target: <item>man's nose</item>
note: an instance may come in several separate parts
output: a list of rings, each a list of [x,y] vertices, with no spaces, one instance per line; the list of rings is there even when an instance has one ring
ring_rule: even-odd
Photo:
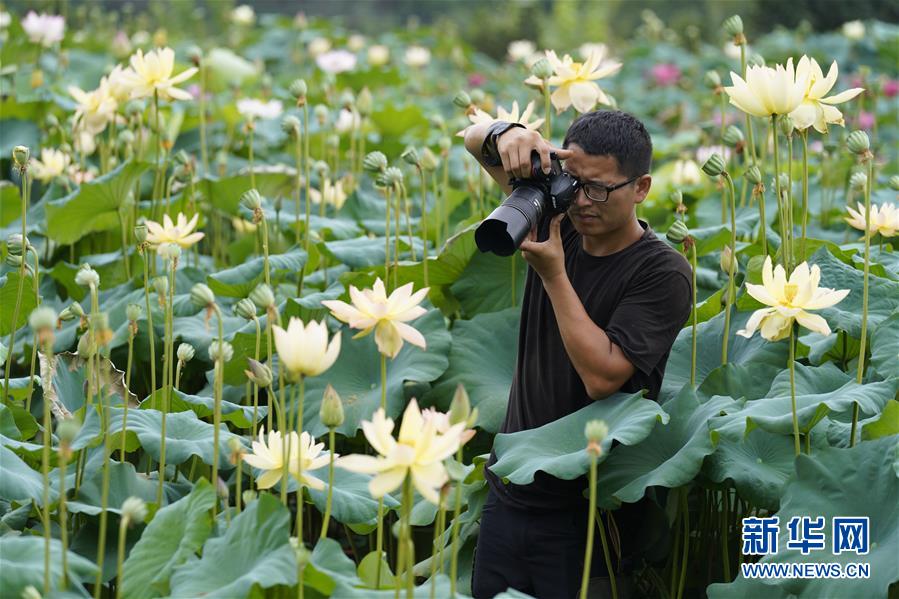
[[[577,207],[582,208],[587,208],[591,206],[593,202],[586,195],[584,188],[580,187],[577,192],[574,203]]]

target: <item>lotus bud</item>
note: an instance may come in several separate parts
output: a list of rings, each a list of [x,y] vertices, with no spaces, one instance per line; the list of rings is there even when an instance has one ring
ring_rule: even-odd
[[[228,447],[232,454],[240,455],[240,454],[244,453],[245,449],[243,445],[237,436],[233,436],[228,439],[227,443]]]
[[[757,53],[751,53],[747,58],[747,66],[765,66],[766,62],[764,58],[761,54]]]
[[[762,181],[762,177],[760,169],[757,165],[751,165],[744,173],[744,177],[751,183],[758,186]]]
[[[450,424],[453,425],[463,422],[467,422],[471,414],[471,408],[469,396],[464,386],[460,383],[456,387],[453,398],[450,405],[449,418]]]
[[[448,137],[449,136],[444,136],[439,139],[438,144],[443,152],[447,152],[451,149],[452,145],[452,138]]]
[[[241,204],[250,211],[255,211],[262,208],[262,198],[259,192],[254,188],[243,193],[240,200]]]
[[[301,79],[296,79],[290,84],[289,88],[289,92],[297,101],[301,100],[305,101],[308,90],[305,80]]]
[[[546,57],[540,57],[531,67],[531,74],[536,77],[542,80],[548,79],[554,74],[554,69]]]
[[[141,223],[134,226],[134,235],[135,239],[138,244],[142,244],[146,242],[147,237],[148,233],[146,225]]]
[[[140,319],[142,313],[142,309],[141,305],[134,303],[129,303],[126,307],[126,315],[127,319],[131,322],[135,322]]]
[[[401,158],[408,164],[418,167],[420,166],[420,159],[417,150],[413,147],[409,146],[401,153]]]
[[[84,317],[84,313],[83,309],[80,304],[75,300],[72,304],[63,309],[59,316],[60,320],[65,322],[76,318],[80,318]]]
[[[679,220],[675,220],[671,227],[667,230],[666,236],[669,241],[675,244],[681,244],[689,235],[689,229],[683,221]]]
[[[26,236],[24,239],[21,233],[12,233],[7,238],[7,249],[9,254],[16,256],[21,256],[30,245]]]
[[[210,344],[208,352],[210,360],[215,361],[227,362],[231,360],[233,356],[233,348],[229,342],[214,340]]]
[[[320,421],[326,426],[333,429],[343,424],[344,420],[344,412],[340,396],[332,386],[328,384],[324,392],[320,410]]]
[[[80,268],[75,277],[75,281],[76,285],[94,288],[98,288],[100,283],[100,278],[98,273],[94,271],[90,265],[85,263]]]
[[[422,169],[428,172],[436,171],[440,164],[439,158],[427,147],[425,147],[422,152],[421,159],[421,165]]]
[[[870,151],[870,141],[868,135],[863,131],[852,131],[847,138],[847,148],[853,153],[859,155],[864,155]]]
[[[147,506],[143,499],[134,496],[130,496],[122,503],[121,510],[121,516],[128,524],[133,523],[138,523],[143,522],[147,515]]]
[[[379,151],[373,151],[366,155],[363,161],[363,168],[366,172],[375,173],[382,173],[388,166],[388,161],[385,155]]]
[[[739,271],[738,264],[735,260],[734,255],[729,245],[723,247],[719,260],[719,265],[722,271],[728,274],[733,266],[734,273]]]
[[[785,114],[780,116],[778,120],[778,124],[781,134],[787,137],[792,136],[794,129],[794,123],[791,117]]]
[[[327,106],[319,104],[315,106],[314,111],[314,115],[320,125],[324,125],[327,121],[329,116],[329,111]]]
[[[167,276],[162,275],[162,276],[155,277],[152,281],[152,283],[157,294],[160,298],[162,300],[167,297],[169,288],[169,282]]]
[[[20,599],[43,599],[41,594],[36,587],[32,585],[27,585],[22,591],[20,595]]]
[[[851,175],[850,180],[850,185],[853,189],[862,190],[866,187],[867,183],[867,175],[863,172],[856,172]]]
[[[195,349],[191,344],[187,343],[180,343],[177,349],[177,356],[179,361],[185,364],[189,362],[194,358],[195,354]]]
[[[275,299],[274,294],[270,286],[264,283],[260,283],[251,293],[249,297],[258,308],[265,310],[275,304]]]
[[[196,306],[201,307],[205,307],[212,306],[215,302],[215,296],[211,289],[206,285],[202,283],[197,283],[191,288],[190,295],[191,302]]]
[[[677,189],[669,193],[669,198],[675,205],[683,203],[683,195],[681,190]]]
[[[344,90],[341,94],[339,100],[339,104],[344,108],[348,109],[352,109],[355,103],[355,99],[353,94],[351,90]]]
[[[744,141],[744,137],[740,128],[734,125],[730,125],[724,130],[723,140],[728,146],[735,147]]]
[[[258,361],[251,358],[247,358],[249,367],[244,373],[250,381],[257,385],[260,388],[265,388],[272,384],[273,376],[270,367]]]
[[[725,20],[723,24],[723,29],[728,36],[734,38],[743,35],[743,23],[741,17],[738,15],[733,15]]]
[[[244,490],[242,493],[242,497],[243,505],[248,505],[257,499],[258,495],[256,491],[252,490]]]
[[[283,207],[283,200],[282,196],[278,195],[275,199],[273,203],[273,207],[276,212],[280,213]],[[260,223],[261,221],[261,213],[260,215]]]
[[[77,346],[77,352],[80,357],[85,358],[93,357],[97,350],[97,345],[92,334],[89,332],[85,332],[79,339]]]
[[[248,298],[243,298],[234,305],[233,310],[236,315],[247,320],[252,320],[256,318],[256,307],[252,300]]]
[[[228,161],[228,154],[224,150],[220,150],[216,155],[215,161],[220,173],[223,175],[227,167]]]
[[[604,420],[595,419],[587,422],[584,433],[588,442],[587,451],[598,457],[602,453],[601,444],[607,436],[609,432],[608,427]]]
[[[720,176],[725,173],[726,166],[722,157],[718,153],[713,153],[701,167],[706,174],[712,177]]]
[[[20,169],[26,167],[30,157],[30,149],[26,146],[18,145],[14,147],[12,154],[15,165]]]
[[[60,123],[58,119],[55,115],[51,113],[45,117],[45,125],[47,129],[54,129],[58,127]]]
[[[899,191],[899,175],[894,175],[890,177],[889,181],[889,185],[891,189],[895,191]]]
[[[331,134],[326,137],[326,144],[329,149],[335,150],[339,148],[340,144],[340,138],[339,134]]]
[[[327,162],[320,160],[315,162],[312,166],[313,172],[314,170],[319,177],[325,177],[329,174],[330,168]]]
[[[80,431],[81,427],[77,419],[70,417],[59,421],[56,427],[56,432],[57,436],[61,442],[70,445],[75,439]]]
[[[373,98],[370,90],[365,86],[359,93],[355,101],[355,107],[361,117],[366,117],[371,114],[373,107]]]
[[[281,128],[284,133],[292,136],[299,137],[301,129],[301,124],[298,118],[292,115],[286,115],[281,122]]]
[[[120,148],[125,148],[129,146],[134,143],[135,137],[133,132],[129,129],[124,129],[119,132],[117,139],[118,144]]]
[[[459,90],[461,91],[457,92],[453,99],[453,104],[458,107],[467,109],[472,103],[470,95],[464,90]]]
[[[784,193],[790,189],[791,183],[789,175],[786,173],[780,173],[779,178],[779,184]]]
[[[202,51],[199,47],[195,45],[191,45],[186,51],[185,53],[191,63],[195,66],[199,67],[202,61],[203,56]]]
[[[705,73],[703,80],[705,85],[710,89],[716,89],[721,87],[721,79],[718,71],[710,70]]]
[[[179,245],[172,243],[163,243],[158,246],[156,251],[158,255],[167,261],[176,261],[180,258],[182,251]]]
[[[473,89],[470,94],[472,104],[476,105],[480,105],[484,103],[486,99],[486,95],[484,91],[480,89]]]

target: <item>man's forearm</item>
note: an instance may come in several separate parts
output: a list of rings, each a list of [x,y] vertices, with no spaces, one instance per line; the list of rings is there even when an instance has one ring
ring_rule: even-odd
[[[571,284],[568,275],[563,273],[544,283],[544,287],[551,301],[565,349],[572,363],[583,382],[589,396],[593,399],[600,399],[614,393],[633,373],[633,367],[621,351],[589,316]]]

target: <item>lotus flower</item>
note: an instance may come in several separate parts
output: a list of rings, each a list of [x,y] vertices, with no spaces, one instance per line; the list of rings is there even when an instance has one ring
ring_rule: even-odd
[[[406,64],[411,67],[417,68],[425,66],[430,62],[431,54],[427,48],[420,46],[410,46],[405,53],[404,59]]]
[[[352,71],[356,65],[356,55],[346,50],[335,50],[320,54],[316,58],[316,64],[322,71],[333,74],[338,74],[343,72]]]
[[[560,60],[554,51],[548,49],[546,56],[554,70],[554,75],[547,80],[548,86],[557,88],[551,96],[551,101],[559,113],[573,105],[578,112],[584,113],[593,109],[597,103],[609,104],[610,100],[595,81],[616,73],[623,65],[618,62],[609,62],[603,65],[604,53],[594,48],[583,63],[576,62],[567,54]],[[540,85],[540,80],[533,75],[524,82],[530,85]]]
[[[675,161],[671,177],[672,183],[677,186],[688,186],[695,185],[701,182],[702,178],[702,174],[698,165],[695,161],[687,159],[685,160],[679,160]]]
[[[866,227],[865,218],[865,207],[860,201],[857,205],[859,209],[857,213],[853,208],[846,206],[850,216],[844,219],[853,227],[862,231],[869,229],[871,236],[878,233],[883,237],[891,237],[895,235],[899,229],[899,207],[891,203],[885,203],[879,206],[875,204],[871,204],[870,209],[870,227]]]
[[[509,59],[514,62],[525,61],[532,57],[536,52],[536,45],[533,41],[527,40],[516,40],[509,43],[507,49],[507,55]]]
[[[310,200],[315,204],[319,204],[323,200],[328,205],[332,205],[339,211],[346,202],[347,195],[343,187],[343,181],[339,180],[334,184],[328,179],[324,179],[323,192],[315,189],[310,189]]]
[[[130,59],[131,72],[127,72],[127,77],[130,81],[132,86],[131,98],[153,97],[155,92],[161,100],[191,100],[191,95],[186,91],[174,86],[188,79],[194,75],[198,69],[194,66],[173,77],[174,63],[174,51],[170,48],[159,48],[144,55],[140,48]]]
[[[65,175],[71,163],[71,159],[69,155],[62,151],[44,147],[41,151],[41,156],[40,160],[32,160],[30,168],[34,177],[42,182],[47,183],[61,176]]]
[[[367,60],[370,65],[377,67],[385,65],[390,60],[390,52],[388,47],[384,45],[372,45],[367,52]]]
[[[282,114],[283,110],[283,105],[281,101],[277,100],[272,100],[265,102],[255,99],[242,99],[237,101],[237,109],[240,114],[249,120],[264,119],[271,119],[276,118]]]
[[[808,89],[809,71],[797,72],[793,66],[792,58],[789,58],[786,67],[778,64],[775,68],[760,65],[747,67],[745,80],[735,73],[731,72],[732,86],[723,88],[730,98],[730,103],[744,112],[757,117],[769,117],[773,115],[789,114],[801,104]]]
[[[167,214],[163,214],[163,224],[147,220],[146,224],[148,233],[147,242],[156,247],[167,243],[175,244],[185,249],[201,240],[205,234],[201,232],[193,232],[198,220],[199,214],[195,214],[189,222],[183,213],[179,213],[175,224]]]
[[[331,367],[339,355],[341,342],[341,337],[338,333],[328,343],[328,332],[324,320],[320,322],[310,321],[305,327],[301,319],[295,317],[291,317],[286,330],[277,325],[273,327],[275,343],[281,363],[293,378],[300,376],[317,376]]]
[[[314,438],[306,431],[299,435],[292,430],[285,439],[289,445],[288,469],[289,473],[300,479],[300,483],[313,489],[321,490],[325,487],[323,481],[307,473],[322,467],[330,462],[328,454],[320,456],[324,443],[314,444]],[[265,471],[257,480],[257,486],[260,490],[269,488],[282,479],[284,468],[285,440],[279,431],[269,431],[266,443],[264,426],[259,430],[258,439],[252,442],[253,453],[243,454],[243,460],[253,467]]]
[[[466,424],[462,423],[451,426],[445,434],[438,434],[433,419],[424,419],[418,407],[416,400],[412,398],[404,413],[398,439],[391,437],[395,421],[386,417],[383,409],[379,407],[371,421],[362,421],[362,427],[366,438],[379,456],[351,455],[337,459],[336,464],[345,469],[355,472],[376,475],[369,483],[369,491],[373,497],[379,498],[399,487],[407,475],[411,475],[414,486],[423,497],[432,503],[439,504],[438,491],[449,478],[442,461],[453,454],[459,447],[461,434]]]
[[[513,101],[511,110],[507,111],[502,107],[497,107],[497,114],[496,118],[479,108],[475,108],[473,112],[469,115],[469,119],[473,124],[490,123],[499,120],[503,121],[520,123],[530,130],[538,130],[543,123],[545,119],[541,118],[530,121],[534,107],[534,101],[529,102],[524,111],[519,116],[519,106],[517,101]],[[464,137],[465,128],[457,133],[457,136]]]
[[[117,107],[117,103],[111,92],[107,79],[102,78],[98,88],[90,92],[86,92],[75,86],[69,86],[68,91],[78,104],[75,113],[75,127],[92,135],[102,132],[110,121],[114,119]]]
[[[350,290],[351,304],[338,300],[321,301],[337,319],[347,323],[353,328],[362,329],[356,338],[375,332],[375,339],[380,353],[392,359],[398,354],[405,340],[423,349],[427,348],[423,334],[405,322],[416,319],[427,311],[419,305],[430,289],[424,288],[412,294],[413,284],[409,283],[398,288],[388,297],[383,283],[378,277],[372,289],[360,290],[351,285]]]
[[[230,19],[233,24],[244,26],[251,26],[255,21],[256,17],[254,9],[248,5],[242,5],[233,9],[230,14]]]
[[[63,39],[65,27],[65,20],[63,16],[49,15],[45,13],[37,14],[33,11],[29,11],[25,18],[21,21],[21,25],[26,34],[31,42],[40,44],[45,47],[49,47]]]
[[[821,133],[827,133],[829,124],[845,125],[842,113],[833,105],[845,102],[855,97],[865,89],[859,87],[850,89],[831,96],[825,97],[837,80],[838,70],[836,61],[833,62],[826,77],[815,59],[803,56],[797,66],[797,78],[808,78],[808,89],[801,104],[789,114],[794,123],[796,129],[802,130],[812,126]]]
[[[761,336],[770,341],[778,341],[789,336],[794,320],[809,330],[828,336],[831,331],[825,319],[807,311],[828,308],[840,302],[849,294],[850,290],[838,290],[827,288],[819,288],[820,269],[816,264],[809,269],[807,262],[802,262],[792,271],[788,282],[783,266],[779,265],[772,270],[772,262],[769,255],[765,261],[762,274],[764,284],[758,285],[746,283],[747,291],[753,298],[770,307],[757,310],[750,316],[745,329],[737,331],[738,335],[749,338],[753,335],[757,328],[761,327]]]

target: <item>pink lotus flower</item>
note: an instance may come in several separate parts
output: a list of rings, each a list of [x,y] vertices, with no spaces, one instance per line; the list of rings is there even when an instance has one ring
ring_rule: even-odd
[[[872,112],[862,111],[861,110],[857,118],[857,126],[861,129],[865,130],[869,130],[873,127],[875,120],[875,116]]]
[[[888,79],[883,83],[882,90],[886,97],[891,98],[899,95],[899,80]]]
[[[471,87],[479,87],[484,84],[486,80],[485,76],[479,73],[473,73],[468,76],[468,85]]]
[[[655,85],[662,87],[670,87],[675,85],[679,82],[681,75],[680,69],[674,63],[662,63],[653,66],[649,72],[650,77]]]

